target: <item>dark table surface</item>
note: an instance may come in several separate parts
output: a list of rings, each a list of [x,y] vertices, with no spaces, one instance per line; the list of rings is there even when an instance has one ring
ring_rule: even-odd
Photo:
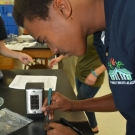
[[[67,97],[71,99],[77,100],[77,99],[74,93],[66,75],[64,71],[60,69],[55,70],[47,69],[45,70],[2,70],[3,75],[4,75],[3,79],[0,80],[0,96],[4,98],[4,103],[0,108],[0,109],[5,108],[7,108],[14,112],[16,112],[26,117],[25,93],[25,90],[21,90],[13,89],[8,87],[16,75],[35,75],[53,76],[57,76],[57,80],[56,91],[59,92]],[[67,112],[55,111],[55,117],[53,121],[54,121],[58,122],[61,117],[62,117],[69,121],[76,127],[80,129],[86,135],[93,135],[87,120],[83,112],[82,111],[78,112]],[[46,133],[43,128],[43,124],[44,118],[43,119],[35,120],[30,124],[10,134],[15,135],[45,135]],[[47,94],[47,91],[46,90],[44,94],[45,98]]]

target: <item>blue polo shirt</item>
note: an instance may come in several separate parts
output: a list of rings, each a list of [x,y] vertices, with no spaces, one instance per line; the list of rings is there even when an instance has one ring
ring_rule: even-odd
[[[115,104],[117,108],[127,121],[126,130],[126,135],[135,135],[135,0],[104,0],[105,2],[105,16],[106,20],[105,41],[105,45],[103,45],[100,39],[101,32],[99,32],[95,33],[95,39],[94,44],[96,47],[102,62],[106,65],[108,72],[110,88],[112,92],[114,99]]]

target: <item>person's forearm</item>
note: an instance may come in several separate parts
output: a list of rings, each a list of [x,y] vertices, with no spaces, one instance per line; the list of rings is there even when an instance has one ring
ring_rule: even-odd
[[[102,65],[94,70],[94,71],[98,76],[103,73],[106,69],[106,68],[102,63]]]
[[[7,48],[6,49],[1,51],[1,55],[8,57],[15,58],[17,59],[19,54],[18,53],[20,52],[13,51]]]
[[[18,58],[18,53],[20,52],[16,52],[9,49],[4,45],[4,41],[0,41],[0,54],[7,57]]]
[[[81,111],[96,112],[108,112],[117,111],[116,107],[115,106],[112,94],[107,94],[109,95],[101,96],[103,97],[92,98],[84,100],[81,100],[77,101],[79,100],[73,101],[73,102],[72,106],[71,111]]]
[[[67,58],[69,56],[65,55],[60,55],[59,57],[61,60]]]

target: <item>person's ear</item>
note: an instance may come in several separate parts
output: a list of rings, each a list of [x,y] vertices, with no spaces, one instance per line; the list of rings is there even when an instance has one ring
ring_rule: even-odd
[[[54,0],[54,5],[65,18],[69,18],[71,16],[72,10],[70,3],[68,0]]]

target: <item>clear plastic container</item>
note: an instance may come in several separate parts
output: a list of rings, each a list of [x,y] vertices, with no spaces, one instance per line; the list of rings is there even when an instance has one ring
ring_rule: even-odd
[[[32,122],[32,120],[28,118],[18,114],[9,110],[10,109],[5,108],[1,110],[0,111],[0,135],[7,135],[23,127]]]

